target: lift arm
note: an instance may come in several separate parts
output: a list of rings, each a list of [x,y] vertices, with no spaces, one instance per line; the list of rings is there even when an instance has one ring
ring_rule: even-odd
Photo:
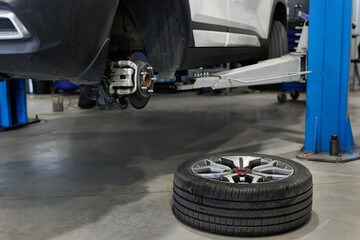
[[[304,69],[305,56],[301,54],[295,53],[296,54],[291,54],[278,58],[264,61],[257,64],[217,73],[213,74],[208,77],[196,78],[194,84],[178,86],[178,90],[188,90],[205,88],[218,89],[235,88],[240,87],[262,85],[290,82],[297,82],[305,80],[304,75],[311,73]]]
[[[218,89],[222,89],[252,86],[274,84],[288,82],[297,82],[306,80],[306,75],[310,73],[307,69],[307,58],[308,36],[308,27],[305,23],[301,36],[297,50],[297,52],[289,54],[279,58],[263,61],[253,65],[238,68],[227,71],[212,74],[206,77],[194,78],[193,80],[193,84],[178,85],[177,90],[189,90],[205,88]]]

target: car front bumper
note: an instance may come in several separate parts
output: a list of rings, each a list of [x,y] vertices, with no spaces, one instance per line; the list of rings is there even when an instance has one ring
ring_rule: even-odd
[[[103,0],[58,0],[54,1],[40,0],[0,0],[0,11],[13,13],[26,30],[24,36],[11,39],[1,38],[1,27],[0,30],[0,73],[8,75],[11,77],[22,77],[51,80],[68,80],[80,82],[91,82],[98,81],[104,71],[110,32],[113,20],[118,4],[118,0],[107,0],[105,4]]]

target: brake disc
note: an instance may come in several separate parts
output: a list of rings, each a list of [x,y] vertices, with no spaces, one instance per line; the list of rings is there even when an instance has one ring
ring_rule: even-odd
[[[154,86],[154,72],[146,56],[142,53],[134,53],[130,58],[130,60],[136,64],[138,68],[137,83],[137,89],[135,93],[131,95],[128,96],[130,102],[133,107],[137,109],[141,109],[145,107],[148,103],[153,92]]]

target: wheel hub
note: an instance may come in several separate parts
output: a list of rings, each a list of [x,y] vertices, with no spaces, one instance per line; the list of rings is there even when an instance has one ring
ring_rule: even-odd
[[[234,173],[236,173],[240,175],[245,175],[251,172],[251,170],[250,169],[242,168],[238,168],[240,169],[236,169],[235,168]]]

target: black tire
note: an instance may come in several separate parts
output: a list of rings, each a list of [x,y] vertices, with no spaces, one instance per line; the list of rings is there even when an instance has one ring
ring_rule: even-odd
[[[89,109],[93,108],[97,105],[96,101],[89,98],[89,96],[92,90],[93,86],[89,85],[86,85],[82,86],[80,93],[78,105],[81,109]]]
[[[185,162],[179,166],[174,175],[174,196],[173,213],[178,219],[188,225],[208,232],[225,235],[238,236],[261,236],[278,234],[290,231],[300,227],[309,221],[311,217],[312,201],[312,178],[311,174],[307,168],[296,162],[287,159],[257,154],[236,154],[239,155],[247,155],[259,157],[267,157],[279,160],[288,164],[294,169],[294,174],[285,179],[277,181],[249,184],[238,184],[209,180],[201,177],[193,173],[191,169],[192,164],[200,160],[195,160]]]
[[[287,32],[284,26],[280,21],[274,20],[272,24],[271,33],[270,31],[269,49],[269,53],[268,58],[271,59],[280,57],[284,55],[288,54],[288,43]]]
[[[286,103],[287,101],[287,96],[285,92],[278,92],[278,94],[277,98],[279,103],[282,104]]]
[[[288,43],[287,32],[285,27],[280,21],[274,20],[272,24],[271,31],[269,37],[269,50],[268,59],[271,59],[280,57],[284,55],[288,54]],[[269,85],[257,86],[251,88],[254,89],[262,91],[277,91],[281,86],[281,84],[271,84],[273,85]]]
[[[296,91],[294,91],[290,93],[291,97],[293,100],[297,100],[300,96],[300,93]]]

